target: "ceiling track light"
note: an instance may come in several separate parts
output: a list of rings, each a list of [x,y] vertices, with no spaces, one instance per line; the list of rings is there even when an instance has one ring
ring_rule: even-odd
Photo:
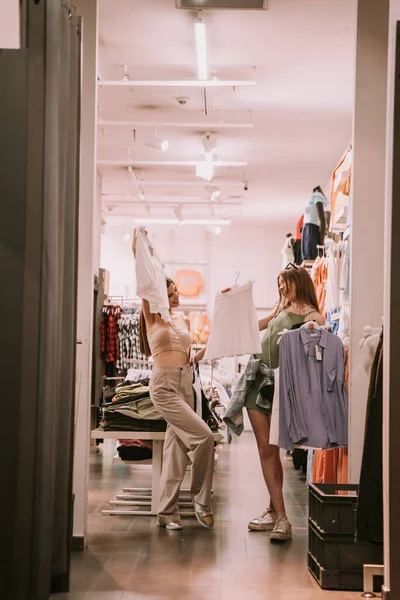
[[[169,144],[168,140],[160,138],[155,136],[150,136],[152,137],[147,138],[145,142],[146,146],[161,150],[165,152],[169,149]]]
[[[137,218],[139,219],[135,219],[135,223],[138,224],[165,224],[176,225],[180,224],[178,219],[158,218]]]
[[[210,197],[211,202],[215,202],[220,197],[221,193],[220,189],[218,188],[217,188],[213,190]]]
[[[123,80],[125,81],[129,81],[130,79],[129,72],[128,74],[128,69],[127,65],[123,65]]]
[[[216,150],[216,144],[210,133],[206,133],[203,143],[204,151],[206,155],[208,154],[212,155]]]
[[[198,19],[195,23],[195,30],[196,50],[197,58],[198,76],[198,80],[205,81],[209,79],[208,70],[207,48],[206,39],[206,30],[204,21],[202,19],[202,15],[199,10]]]
[[[131,178],[131,179],[135,186],[137,193],[137,194],[142,201],[146,200],[145,199],[145,196],[144,191],[133,169],[129,166],[128,168],[128,172]]]
[[[215,219],[209,218],[211,219],[186,219],[181,223],[184,225],[210,225],[221,226],[230,225],[231,221],[228,219]]]
[[[212,162],[206,161],[197,163],[196,168],[196,176],[209,182],[212,181],[214,173],[214,166],[212,160],[210,161]]]

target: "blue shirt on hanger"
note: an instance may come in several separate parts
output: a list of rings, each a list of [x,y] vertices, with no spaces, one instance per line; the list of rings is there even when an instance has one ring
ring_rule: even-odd
[[[345,383],[345,355],[342,341],[336,336],[323,329],[306,329],[302,328],[283,334],[280,344],[280,378],[279,383],[280,403],[279,426],[279,446],[291,451],[294,445],[298,445],[325,449],[348,446],[348,398]]]

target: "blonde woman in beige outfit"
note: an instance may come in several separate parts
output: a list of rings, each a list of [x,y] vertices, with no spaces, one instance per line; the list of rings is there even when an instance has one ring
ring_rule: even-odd
[[[167,323],[157,314],[151,314],[148,300],[143,300],[139,328],[141,351],[147,356],[153,356],[154,363],[150,385],[150,393],[153,402],[168,424],[164,443],[163,462],[158,509],[158,525],[170,529],[182,529],[178,507],[179,492],[189,461],[192,465],[191,478],[191,494],[197,519],[205,528],[212,528],[214,524],[211,504],[212,482],[214,467],[214,437],[208,426],[194,411],[193,378],[190,362],[191,336],[187,321],[179,315],[174,314],[174,309],[179,308],[179,293],[173,281],[166,278],[171,318],[171,323]],[[195,362],[199,361],[204,356],[205,350],[196,353]],[[137,239],[135,230],[132,252],[136,255],[136,243]]]

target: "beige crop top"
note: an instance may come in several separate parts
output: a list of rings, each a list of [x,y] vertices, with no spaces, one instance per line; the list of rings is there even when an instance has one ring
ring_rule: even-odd
[[[170,325],[166,327],[162,326],[157,327],[153,332],[147,334],[149,345],[153,358],[162,353],[171,351],[183,353],[189,357],[191,344],[191,335],[187,328],[175,328]]]

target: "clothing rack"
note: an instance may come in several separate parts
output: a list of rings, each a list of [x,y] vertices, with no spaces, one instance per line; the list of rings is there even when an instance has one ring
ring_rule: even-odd
[[[137,307],[141,306],[142,300],[139,298],[125,298],[122,296],[110,296],[106,299],[108,299],[109,303],[113,305],[116,304],[124,308],[124,306],[128,308],[130,307],[137,306]]]
[[[152,370],[154,365],[154,363],[149,361],[148,359],[123,359],[122,362],[128,366],[130,366],[138,370]]]

